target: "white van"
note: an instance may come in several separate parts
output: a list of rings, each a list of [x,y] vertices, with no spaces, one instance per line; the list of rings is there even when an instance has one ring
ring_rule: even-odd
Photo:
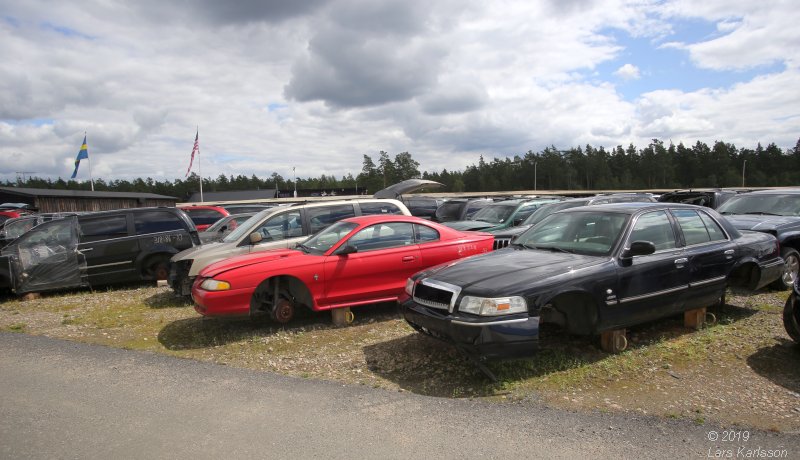
[[[178,295],[190,296],[192,283],[201,270],[212,263],[231,257],[258,251],[292,247],[309,236],[342,219],[361,215],[392,214],[412,215],[404,204],[394,199],[357,199],[353,200],[325,201],[270,208],[260,212],[241,224],[220,242],[206,244],[180,252],[171,258],[169,284]]]

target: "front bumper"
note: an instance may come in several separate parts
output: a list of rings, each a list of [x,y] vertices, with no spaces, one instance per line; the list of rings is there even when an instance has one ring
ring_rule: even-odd
[[[400,304],[403,317],[415,330],[450,343],[473,355],[486,358],[510,358],[528,356],[534,353],[538,347],[539,329],[539,316],[532,317],[525,314],[519,314],[502,317],[478,317],[454,314],[449,314],[445,311],[428,307],[417,303],[405,295]]]
[[[197,312],[205,316],[226,316],[230,317],[241,316],[248,316],[250,313],[250,300],[254,292],[254,288],[235,289],[220,291],[207,291],[198,287],[204,279],[197,277],[191,290],[191,295],[194,302],[194,307]]]
[[[191,295],[191,289],[194,278],[189,278],[189,273],[193,260],[182,260],[180,261],[175,261],[170,263],[170,272],[168,278],[168,285],[173,289],[175,293],[181,296],[187,296]]]

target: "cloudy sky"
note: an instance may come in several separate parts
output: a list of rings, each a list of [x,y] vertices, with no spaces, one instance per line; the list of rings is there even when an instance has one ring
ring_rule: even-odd
[[[479,159],[510,156],[547,147],[645,145],[653,138],[688,144],[724,140],[745,148],[773,142],[782,148],[792,148],[800,137],[800,14],[796,1],[708,0],[617,0],[485,1],[455,0],[195,0],[79,1],[0,0],[0,180],[15,180],[19,174],[68,178],[86,130],[93,177],[108,180],[142,177],[171,180],[184,178],[198,125],[203,176],[278,173],[289,179],[295,166],[299,177],[360,172],[363,154],[410,152],[424,170],[461,169]],[[88,169],[83,162],[77,179],[88,179]]]

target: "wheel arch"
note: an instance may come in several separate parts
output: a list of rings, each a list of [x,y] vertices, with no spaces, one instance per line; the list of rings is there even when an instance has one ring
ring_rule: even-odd
[[[546,302],[542,302],[541,313],[541,321],[558,324],[572,334],[581,335],[591,335],[596,332],[599,321],[599,310],[597,300],[591,293],[583,290],[565,290],[552,295]]]
[[[277,284],[279,292],[279,296],[290,299],[297,305],[301,305],[314,311],[315,303],[310,290],[303,281],[292,275],[282,274],[271,276],[263,280],[256,288],[251,298],[250,305],[250,312],[251,316],[269,313],[269,308],[272,304],[272,299],[274,299],[274,288]]]

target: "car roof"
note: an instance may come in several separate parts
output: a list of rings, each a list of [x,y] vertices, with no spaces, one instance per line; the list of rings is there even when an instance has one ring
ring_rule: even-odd
[[[739,194],[742,195],[793,195],[800,194],[800,189],[773,189],[769,190],[762,190],[743,193]]]
[[[633,214],[641,210],[677,209],[710,210],[706,207],[688,204],[664,202],[622,202],[618,203],[613,203],[585,206],[574,207],[558,211],[558,213],[588,211],[597,211],[606,212],[610,211],[628,214]]]
[[[341,220],[344,221],[360,224],[369,225],[376,223],[389,221],[394,222],[403,222],[427,224],[431,224],[431,221],[414,216],[408,216],[400,214],[378,214],[372,215],[351,217]]]

